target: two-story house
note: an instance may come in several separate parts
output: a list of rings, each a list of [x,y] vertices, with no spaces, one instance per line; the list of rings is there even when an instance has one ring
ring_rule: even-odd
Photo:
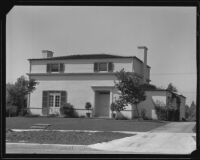
[[[53,56],[53,52],[46,50],[42,50],[43,58],[33,59],[29,59],[30,65],[30,69],[29,78],[34,79],[39,82],[37,86],[35,91],[29,95],[28,109],[34,114],[45,115],[59,113],[60,107],[63,103],[68,102],[72,104],[76,110],[79,116],[86,114],[85,105],[86,102],[90,102],[92,105],[92,117],[111,117],[110,105],[117,97],[119,93],[114,87],[114,82],[116,79],[115,72],[123,69],[128,72],[132,72],[141,78],[141,82],[149,83],[150,79],[150,67],[142,62],[140,59],[134,56],[122,56],[106,54],[75,55],[56,57]],[[127,118],[132,119],[133,117],[133,110],[132,106],[127,106],[125,111],[122,112]]]

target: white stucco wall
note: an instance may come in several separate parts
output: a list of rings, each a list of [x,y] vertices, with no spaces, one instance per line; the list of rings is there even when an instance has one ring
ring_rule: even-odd
[[[157,119],[157,116],[156,115],[154,101],[157,100],[161,100],[165,105],[166,103],[166,93],[167,95],[166,91],[146,91],[145,93],[146,97],[145,101],[142,101],[138,106],[139,111],[141,112],[142,109],[145,109],[146,113],[146,116],[153,119]]]
[[[72,76],[47,76],[46,77],[42,76],[32,76],[32,78],[38,79],[39,84],[36,86],[36,90],[30,95],[30,109],[32,114],[37,114],[42,115],[42,92],[45,90],[65,90],[67,93],[67,102],[71,103],[74,107],[79,115],[79,116],[84,115],[85,115],[86,112],[85,107],[85,103],[89,101],[92,105],[92,106],[94,110],[95,102],[95,90],[104,90],[104,87],[105,88],[111,91],[110,98],[110,105],[113,101],[114,97],[114,95],[118,93],[113,89],[111,89],[114,84],[113,78],[114,79],[115,79],[114,75],[104,75],[98,76],[90,75]],[[129,111],[125,111],[122,113],[126,116],[131,119],[132,115],[130,106],[128,106],[127,109]],[[111,118],[111,110],[109,114]],[[99,86],[100,88],[97,87]]]
[[[114,66],[114,73],[115,71],[119,71],[123,68],[126,70],[124,71],[132,72],[133,67],[132,66],[132,59],[128,58],[125,58],[121,59],[97,59],[79,60],[56,60],[52,61],[48,60],[43,61],[41,60],[35,61],[31,61],[31,73],[46,73],[46,64],[49,63],[64,63],[65,65],[65,69],[64,73],[93,73],[94,71],[94,62],[113,62]]]
[[[33,65],[31,65],[31,73],[45,73],[46,71],[46,65],[38,64],[39,65],[35,64]]]

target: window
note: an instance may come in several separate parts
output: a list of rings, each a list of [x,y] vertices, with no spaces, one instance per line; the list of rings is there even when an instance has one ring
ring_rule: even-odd
[[[49,106],[52,107],[53,107],[53,106],[54,102],[53,104],[54,100],[54,97],[55,96],[51,95],[49,97]]]
[[[51,64],[51,72],[59,72],[59,64]]]
[[[59,107],[65,103],[66,103],[67,93],[66,91],[43,91],[43,100],[42,105],[44,108],[49,107]]]
[[[55,107],[59,107],[60,105],[60,95],[56,95],[55,98]]]
[[[95,63],[94,64],[94,72],[103,72],[101,71],[113,72],[114,68],[114,66],[112,62],[97,62]]]
[[[99,63],[99,71],[107,71],[108,69],[108,64],[106,63]]]
[[[58,72],[63,73],[64,71],[64,64],[62,63],[50,63],[52,64],[47,64],[47,73],[53,73],[51,72],[58,73]]]

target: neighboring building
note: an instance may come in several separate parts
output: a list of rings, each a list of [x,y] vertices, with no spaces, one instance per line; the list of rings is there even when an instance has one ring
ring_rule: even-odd
[[[140,78],[141,82],[149,83],[150,67],[142,62],[141,60],[134,56],[121,56],[105,54],[77,55],[66,56],[58,57],[53,57],[53,52],[45,50],[43,52],[43,58],[35,59],[29,59],[30,65],[30,69],[29,78],[34,79],[40,83],[36,86],[36,90],[30,94],[29,99],[29,109],[32,114],[46,115],[51,114],[60,114],[59,110],[61,105],[66,102],[71,103],[74,107],[79,115],[80,116],[86,114],[85,105],[86,102],[90,102],[92,105],[92,117],[106,117],[111,118],[111,114],[110,105],[118,96],[118,91],[114,87],[114,82],[116,79],[115,72],[120,70],[124,68],[125,71],[134,73]],[[132,119],[133,117],[133,107],[128,105],[123,113],[127,118]]]
[[[145,92],[146,96],[146,100],[142,102],[138,105],[140,112],[140,114],[142,110],[145,110],[146,116],[147,117],[151,119],[158,119],[158,116],[156,112],[155,106],[160,106],[164,108],[173,109],[174,109],[175,112],[169,113],[168,118],[170,120],[181,120],[184,118],[185,120],[185,102],[186,98],[182,95],[179,95],[168,90],[162,89],[157,89],[155,90],[149,90]],[[135,115],[133,116],[137,116],[135,111]],[[175,118],[175,119],[173,118],[174,116]]]

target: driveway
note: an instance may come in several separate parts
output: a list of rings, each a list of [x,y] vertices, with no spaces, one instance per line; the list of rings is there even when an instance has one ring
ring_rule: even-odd
[[[165,125],[152,130],[149,132],[164,133],[162,132],[167,133],[193,133],[192,129],[193,129],[196,123],[197,122],[173,122]]]
[[[141,132],[134,136],[124,138],[115,140],[106,143],[99,143],[91,145],[89,145],[90,148],[109,151],[121,151],[128,152],[152,154],[189,154],[196,149],[196,142],[194,138],[197,135],[191,131],[194,126],[196,122],[173,122],[166,125],[150,131],[148,132]]]

